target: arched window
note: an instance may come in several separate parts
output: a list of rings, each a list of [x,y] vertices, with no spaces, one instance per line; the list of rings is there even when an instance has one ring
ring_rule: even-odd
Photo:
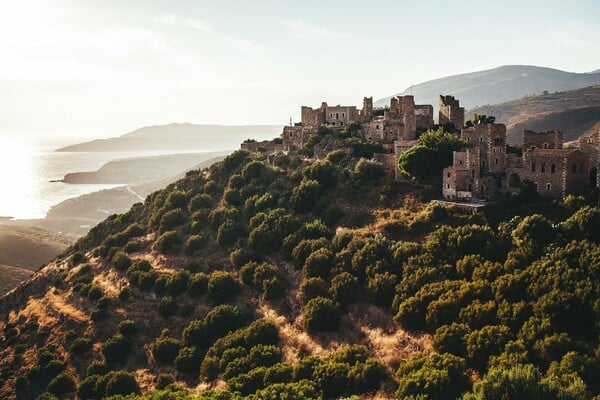
[[[547,191],[551,191],[551,183],[547,183],[546,188]]]

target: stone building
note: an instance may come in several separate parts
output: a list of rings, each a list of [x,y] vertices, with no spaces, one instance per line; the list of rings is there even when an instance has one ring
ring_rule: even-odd
[[[311,135],[315,133],[315,131],[309,128],[299,125],[293,126],[285,126],[281,135],[282,143],[284,151],[290,151],[297,150],[303,147],[308,140]]]
[[[596,187],[600,187],[600,174],[598,173],[600,166],[600,123],[597,123],[595,126],[579,138],[578,143],[578,148],[583,152],[590,156],[590,179],[591,183],[595,182]]]
[[[302,126],[315,129],[324,124],[334,128],[346,125],[350,122],[358,120],[358,112],[356,106],[343,106],[339,105],[335,106],[330,106],[324,101],[319,108],[315,109],[305,106],[301,106],[301,122]]]
[[[412,140],[416,139],[417,129],[424,130],[431,128],[433,125],[433,107],[430,105],[415,105],[413,96],[403,96],[393,97],[390,101],[389,110],[385,111],[383,116],[374,117],[370,121],[363,123],[364,129],[364,135],[366,139],[384,142],[392,142],[396,140]]]
[[[562,132],[554,131],[537,132],[526,130],[523,135],[522,155],[506,154],[506,127],[502,124],[478,124],[462,130],[460,135],[471,145],[467,149],[453,153],[453,165],[443,170],[443,196],[448,199],[467,199],[478,198],[489,199],[500,193],[510,192],[515,193],[521,188],[524,181],[531,181],[540,195],[550,197],[563,197],[569,194],[584,194],[589,189],[590,155],[580,150],[563,150]]]
[[[447,95],[440,95],[439,100],[439,110],[438,121],[439,125],[443,125],[448,123],[452,123],[459,130],[464,127],[465,119],[465,112],[464,108],[460,107],[459,102],[453,96]]]

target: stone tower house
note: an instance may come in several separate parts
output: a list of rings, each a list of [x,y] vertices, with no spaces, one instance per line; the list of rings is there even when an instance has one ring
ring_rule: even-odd
[[[453,96],[447,95],[440,95],[439,100],[439,124],[442,125],[449,123],[452,123],[459,130],[463,128],[465,121],[465,112],[464,108],[460,107],[459,102]]]

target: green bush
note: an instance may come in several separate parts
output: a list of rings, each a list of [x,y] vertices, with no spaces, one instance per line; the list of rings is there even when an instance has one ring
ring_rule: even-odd
[[[46,390],[50,393],[61,397],[76,391],[76,384],[74,379],[69,373],[63,372],[58,375],[52,379],[49,383]]]
[[[304,320],[304,324],[307,330],[312,331],[318,331],[337,330],[339,326],[340,316],[339,308],[337,304],[331,300],[321,297],[316,297],[316,298],[309,300],[305,307],[303,315]]]
[[[290,204],[294,210],[301,212],[307,212],[311,210],[316,202],[321,192],[321,186],[317,181],[313,180],[305,180],[298,186],[293,189],[292,194],[290,198]]]
[[[236,296],[239,290],[239,286],[232,274],[224,271],[215,271],[210,276],[208,283],[208,294],[212,301],[217,304],[221,304],[231,299]]]
[[[105,375],[109,370],[106,364],[103,362],[99,360],[93,360],[88,367],[86,372],[86,376],[99,375]]]
[[[208,289],[208,284],[209,276],[205,273],[201,272],[192,275],[188,284],[188,293],[193,297],[198,297],[203,295],[207,293]]]
[[[305,305],[308,301],[317,297],[325,297],[325,298],[329,296],[327,285],[323,279],[319,278],[307,278],[302,281],[299,287],[299,293],[298,291],[299,298]]]
[[[196,348],[192,347],[185,347],[181,348],[177,356],[174,361],[174,365],[177,371],[181,373],[190,374],[198,374],[201,363],[201,357]]]
[[[376,181],[384,177],[386,174],[385,170],[382,164],[376,161],[369,160],[362,158],[356,163],[355,167],[354,172],[358,179],[364,182]]]
[[[193,197],[190,201],[189,206],[190,211],[195,211],[204,208],[212,208],[213,206],[213,201],[210,195],[209,195],[205,193],[201,193],[203,194],[198,194]]]
[[[335,261],[335,256],[329,249],[322,248],[313,252],[307,257],[302,270],[304,277],[319,277],[325,279],[329,277],[330,272],[334,265]]]
[[[89,289],[87,295],[88,299],[91,301],[96,301],[100,299],[103,295],[104,294],[101,288],[95,285],[91,285]]]
[[[121,321],[117,326],[117,329],[118,333],[122,334],[123,336],[128,337],[132,336],[138,333],[139,329],[137,325],[133,320],[129,319]]]
[[[128,267],[129,268],[131,264],[131,260],[128,255],[124,252],[123,251],[119,251],[115,253],[115,254],[112,258],[112,263],[115,268],[120,271],[126,271]]]
[[[209,237],[205,234],[196,234],[191,236],[186,240],[185,247],[185,253],[189,255],[193,254],[197,251],[203,248],[208,241]]]
[[[118,297],[118,299],[122,302],[126,302],[130,297],[131,293],[131,289],[127,287],[125,287],[119,292]]]
[[[235,220],[227,219],[219,226],[217,233],[217,243],[222,246],[233,245],[237,239],[245,235],[244,229],[243,225],[236,221]]]
[[[175,359],[179,353],[181,347],[179,342],[177,339],[169,337],[164,337],[156,340],[152,347],[151,351],[154,358],[158,363],[163,364],[171,364]]]
[[[92,346],[92,342],[90,339],[81,337],[74,340],[69,349],[70,353],[74,355],[79,355],[91,350]]]
[[[124,360],[128,355],[130,351],[131,347],[130,341],[120,334],[116,334],[105,342],[102,347],[102,352],[107,363],[112,363]]]
[[[170,385],[175,383],[175,378],[172,374],[168,374],[162,373],[157,376],[155,380],[154,385],[157,390],[161,390],[164,389]]]
[[[516,399],[523,399],[540,400],[552,398],[561,398],[554,396],[546,385],[542,381],[542,377],[538,369],[532,365],[515,365],[509,368],[491,368],[483,378],[474,384],[473,388],[473,392],[466,395],[464,400],[493,400]]]
[[[420,353],[415,353],[407,360],[401,364],[397,371],[398,383],[398,388],[396,394],[396,398],[425,398],[435,400],[442,400],[459,398],[461,394],[468,390],[470,386],[469,380],[466,374],[466,367],[463,359],[449,354],[434,354],[428,355]]]
[[[358,278],[347,272],[342,272],[334,276],[331,281],[330,291],[333,299],[338,303],[342,305],[347,305],[353,303],[356,299],[357,293],[359,286]]]
[[[350,383],[348,379],[348,375],[350,371],[350,366],[345,363],[328,362],[318,365],[315,369],[313,376],[318,385],[321,389],[323,398],[329,399],[333,398],[337,398],[347,393],[350,388]]]
[[[106,385],[106,395],[109,396],[117,395],[121,395],[125,396],[134,393],[139,395],[139,388],[135,376],[131,373],[124,371],[117,371],[112,374]]]
[[[185,215],[181,209],[177,208],[169,211],[162,215],[159,226],[159,232],[164,232],[172,230],[177,227],[185,223],[186,221]]]
[[[166,296],[161,298],[158,307],[158,312],[163,318],[167,318],[172,316],[176,314],[178,308],[177,303],[172,297]]]
[[[179,251],[182,244],[182,239],[180,235],[175,231],[167,231],[160,235],[156,242],[157,250],[164,254],[168,254],[175,253]]]

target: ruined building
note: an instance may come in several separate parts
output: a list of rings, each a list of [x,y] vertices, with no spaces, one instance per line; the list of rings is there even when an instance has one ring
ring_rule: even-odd
[[[447,95],[440,95],[439,100],[439,110],[438,121],[439,125],[444,125],[450,123],[454,125],[457,130],[459,130],[463,128],[465,121],[465,112],[464,108],[460,107],[459,102],[453,96]]]
[[[525,180],[532,183],[540,195],[550,197],[563,197],[568,194],[583,194],[589,189],[590,155],[575,149],[563,150],[562,132],[556,131],[537,132],[526,130],[523,135],[522,154],[506,153],[506,127],[502,124],[480,124],[461,130],[461,136],[471,146],[463,151],[453,152],[453,165],[443,170],[443,196],[447,199],[470,199],[475,198],[490,199],[501,193],[517,193]]]
[[[391,143],[397,140],[415,140],[417,135],[417,130],[425,130],[433,127],[433,107],[430,105],[415,105],[413,96],[403,96],[393,97],[390,101],[390,105],[388,110],[384,110],[383,115],[379,115],[364,123],[365,138],[372,140]]]
[[[324,101],[319,108],[315,109],[306,106],[302,106],[301,111],[301,126],[306,127],[317,128],[322,125],[326,125],[330,127],[340,127],[346,125],[350,122],[358,120],[358,113],[355,106],[330,106]]]

